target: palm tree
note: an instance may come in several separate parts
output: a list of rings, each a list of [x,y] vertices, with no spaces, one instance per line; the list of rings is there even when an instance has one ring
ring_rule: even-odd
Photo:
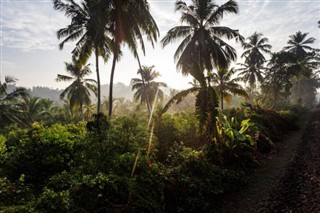
[[[238,30],[234,30],[224,26],[219,26],[220,23],[225,14],[230,13],[238,13],[238,5],[235,1],[231,0],[220,6],[214,4],[212,0],[193,0],[191,5],[188,6],[184,1],[178,0],[176,3],[176,11],[181,12],[181,22],[186,25],[177,26],[169,30],[166,36],[162,40],[163,47],[167,46],[168,44],[182,38],[182,41],[178,47],[174,55],[177,65],[178,70],[182,70],[182,74],[187,75],[189,74],[188,65],[192,61],[199,61],[200,67],[202,71],[205,69],[212,71],[213,65],[221,67],[227,67],[231,61],[236,59],[236,50],[225,42],[222,37],[229,39],[234,38],[244,40],[239,34]]]
[[[60,49],[63,49],[65,43],[72,41],[77,41],[76,46],[72,52],[79,62],[85,64],[88,59],[94,51],[95,58],[97,81],[97,96],[98,100],[97,107],[97,114],[100,114],[101,96],[99,66],[99,56],[101,56],[106,62],[109,56],[112,43],[106,32],[107,20],[104,16],[110,5],[103,2],[108,2],[110,1],[92,0],[84,0],[79,4],[72,0],[64,0],[69,3],[64,3],[63,0],[54,0],[54,9],[64,12],[66,16],[71,18],[71,24],[64,28],[60,29],[57,33],[58,39],[65,38],[59,45]]]
[[[142,69],[137,51],[137,39],[138,39],[142,50],[145,55],[145,49],[143,37],[143,34],[146,34],[147,38],[153,46],[158,37],[159,33],[156,23],[150,13],[149,5],[147,1],[143,0],[125,0],[123,1],[114,0],[108,1],[112,6],[109,12],[110,16],[108,18],[109,23],[108,26],[108,31],[113,39],[113,59],[110,77],[109,92],[109,118],[112,114],[113,92],[113,82],[116,63],[120,58],[121,52],[120,48],[121,44],[127,44],[129,48],[137,59],[139,64],[139,68]],[[142,78],[143,82],[144,85],[144,79]]]
[[[241,72],[237,75],[239,75],[245,83],[249,83],[249,85],[251,96],[252,101],[254,97],[253,98],[254,91],[256,88],[257,81],[258,82],[263,82],[264,77],[263,76],[263,71],[261,70],[265,69],[259,64],[243,63],[241,63],[237,64],[243,67],[236,70]],[[246,61],[248,61],[247,58]]]
[[[66,72],[71,76],[57,74],[56,82],[65,81],[73,81],[60,95],[61,100],[67,95],[70,102],[70,110],[80,107],[79,108],[81,115],[83,115],[83,105],[91,104],[90,91],[97,95],[97,90],[96,81],[92,79],[86,79],[85,77],[91,74],[91,71],[89,67],[89,64],[83,67],[82,65],[73,61],[73,63],[69,63],[65,62]]]
[[[200,83],[200,87],[195,87],[182,91],[172,98],[164,108],[164,112],[172,103],[181,101],[183,97],[192,92],[197,92],[195,105],[196,109],[196,113],[202,127],[206,125],[206,132],[208,141],[210,141],[215,133],[214,125],[217,114],[218,99],[214,90],[207,78],[205,77],[204,72],[206,69],[209,73],[214,66],[219,67],[228,67],[231,61],[236,60],[236,52],[234,48],[226,43],[222,38],[232,39],[233,38],[243,40],[238,31],[224,26],[218,26],[226,13],[238,13],[238,5],[235,1],[231,0],[220,6],[214,4],[213,0],[193,0],[191,5],[187,5],[184,1],[178,0],[176,3],[176,11],[181,12],[181,23],[186,25],[177,26],[168,31],[167,35],[161,40],[163,47],[181,38],[182,40],[174,55],[178,70],[181,70],[182,74],[186,75],[190,74]]]
[[[15,100],[20,97],[28,96],[27,90],[26,89],[22,87],[18,87],[11,92],[8,92],[8,86],[11,84],[15,83],[18,80],[14,78],[9,76],[5,76],[5,81],[2,83],[0,80],[0,101],[1,103],[8,102]]]
[[[163,82],[159,82],[153,81],[160,76],[160,73],[154,70],[154,66],[143,66],[141,67],[143,68],[138,70],[138,75],[139,73],[143,76],[142,79],[137,78],[133,78],[132,81],[132,90],[137,90],[134,95],[134,99],[137,101],[138,99],[142,103],[146,103],[148,107],[148,109],[151,108],[153,103],[156,98],[161,101],[164,97],[164,94],[160,87],[167,87],[167,84]]]
[[[247,38],[248,42],[243,42],[243,47],[245,50],[241,56],[246,58],[246,63],[249,63],[254,65],[257,64],[262,65],[266,60],[262,52],[264,53],[271,54],[270,50],[272,47],[271,45],[267,44],[268,40],[265,36],[264,38],[263,35],[264,34],[255,32],[254,34]]]
[[[271,59],[268,62],[264,80],[261,86],[261,91],[262,95],[260,99],[260,103],[262,103],[265,107],[269,107],[273,108],[278,107],[282,105],[286,102],[288,97],[290,94],[290,90],[292,86],[291,79],[296,73],[295,69],[293,69],[293,63],[296,57],[291,53],[283,51],[280,52],[272,53]]]
[[[218,93],[220,98],[221,106],[221,110],[223,110],[223,100],[230,102],[232,99],[232,94],[234,95],[238,95],[246,98],[250,98],[244,89],[238,82],[242,79],[238,77],[236,78],[232,78],[236,71],[236,69],[235,68],[229,69],[223,68],[219,68],[216,74],[215,72],[211,78],[211,82],[213,83],[214,87]]]
[[[288,46],[284,47],[284,50],[288,51],[296,56],[296,60],[292,67],[296,74],[295,82],[293,82],[292,97],[297,96],[297,102],[300,104],[302,100],[301,95],[302,90],[305,82],[313,82],[308,80],[312,75],[314,70],[318,67],[319,63],[317,60],[317,50],[308,45],[315,43],[315,38],[311,37],[307,39],[308,33],[303,33],[299,31],[296,34],[289,36],[290,38],[288,42],[287,41]],[[310,92],[312,94],[312,88]]]
[[[14,78],[6,75],[4,83],[0,81],[0,127],[3,127],[4,125],[12,122],[17,123],[23,125],[27,125],[22,121],[21,117],[21,113],[18,109],[17,104],[21,97],[25,97],[28,96],[27,90],[26,89],[22,87],[18,87],[16,88],[11,92],[8,91],[8,86],[14,83],[18,80]]]
[[[41,99],[37,97],[25,96],[17,103],[17,104],[19,111],[21,111],[23,115],[23,119],[25,120],[25,123],[31,124],[36,121],[46,121],[50,116],[50,108],[52,107],[52,103],[53,102],[48,99]]]
[[[284,47],[283,49],[289,52],[293,53],[300,58],[302,58],[307,55],[307,51],[312,51],[315,49],[311,47],[310,48],[309,44],[313,44],[315,40],[316,39],[312,37],[308,38],[307,39],[308,33],[302,33],[301,31],[297,31],[296,34],[289,36],[290,38],[288,42],[287,41],[288,46]]]
[[[293,88],[292,89],[292,93],[291,95],[293,99],[296,95],[298,101],[296,102],[300,103],[303,100],[301,96],[302,94],[307,93],[313,94],[312,84],[313,85],[315,85],[313,80],[314,76],[317,76],[317,71],[315,71],[319,68],[320,64],[320,60],[317,58],[317,54],[314,50],[314,52],[307,52],[303,58],[296,56],[296,59],[292,65],[290,66],[291,70],[295,75],[295,79],[292,79]],[[304,88],[307,88],[311,90],[309,91],[304,91],[303,92]]]

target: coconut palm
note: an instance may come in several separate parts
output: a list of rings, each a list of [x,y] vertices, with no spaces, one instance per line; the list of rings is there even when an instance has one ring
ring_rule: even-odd
[[[138,70],[138,74],[139,74],[143,75],[142,79],[136,78],[132,78],[132,90],[136,90],[134,97],[135,101],[140,100],[141,103],[146,103],[151,109],[153,103],[155,99],[162,101],[164,97],[164,94],[160,87],[167,87],[167,84],[163,82],[156,82],[155,79],[159,77],[160,77],[160,73],[154,70],[154,66],[143,66],[141,67],[143,68]],[[142,80],[143,78],[144,80],[144,84]]]
[[[172,98],[164,108],[164,112],[172,103],[181,101],[183,97],[193,92],[197,92],[195,105],[196,109],[196,113],[201,125],[207,127],[206,131],[208,142],[216,132],[213,128],[217,114],[218,99],[214,90],[210,83],[203,73],[206,70],[211,73],[213,67],[228,67],[231,61],[236,60],[236,52],[234,48],[226,43],[222,38],[232,39],[233,38],[243,40],[238,31],[224,26],[219,25],[225,14],[230,13],[238,13],[238,6],[236,2],[231,0],[222,5],[218,6],[211,0],[193,0],[190,6],[180,0],[176,2],[176,11],[181,12],[181,26],[177,26],[168,31],[167,35],[161,41],[164,47],[170,43],[182,38],[182,40],[174,55],[178,70],[179,70],[185,75],[191,74],[199,83],[201,87],[193,87],[186,90],[182,91]]]
[[[138,55],[137,50],[138,46],[137,41],[138,39],[141,49],[145,55],[145,49],[143,37],[144,33],[153,46],[158,37],[159,33],[156,23],[151,15],[148,2],[144,0],[124,0],[126,1],[110,0],[112,1],[105,1],[110,3],[113,7],[110,7],[108,20],[109,22],[108,27],[108,31],[113,39],[113,59],[110,77],[109,92],[109,118],[112,114],[113,92],[113,82],[116,64],[116,62],[120,59],[121,51],[121,44],[126,44],[133,53],[138,60],[139,68],[142,69]],[[144,85],[144,80],[142,77],[142,82]]]
[[[25,96],[21,98],[21,99],[17,105],[19,110],[22,114],[25,121],[25,123],[31,124],[36,121],[43,121],[47,120],[50,116],[50,108],[52,108],[52,101],[48,99],[42,99],[37,97]]]
[[[235,1],[231,0],[220,6],[216,5],[212,0],[193,0],[191,5],[187,5],[184,1],[177,1],[175,10],[181,12],[181,22],[186,25],[177,26],[169,30],[166,36],[162,40],[163,47],[179,39],[183,39],[178,47],[174,55],[178,70],[181,70],[184,75],[190,74],[188,68],[191,61],[199,61],[201,70],[206,69],[210,71],[213,67],[213,65],[221,67],[227,67],[231,61],[236,59],[236,50],[225,42],[222,38],[228,38],[226,39],[237,38],[244,39],[239,35],[238,31],[224,26],[219,25],[225,14],[230,13],[238,13],[238,5]]]
[[[249,85],[251,96],[252,101],[253,99],[254,90],[258,87],[255,85],[259,82],[263,82],[264,77],[263,76],[263,71],[261,70],[265,69],[259,64],[243,63],[241,63],[237,64],[243,67],[237,69],[239,72],[238,77],[239,75],[246,84],[249,83]]]
[[[63,99],[67,96],[70,102],[70,109],[72,110],[76,108],[80,110],[81,115],[83,115],[83,106],[91,104],[90,91],[97,95],[97,83],[94,79],[90,79],[84,78],[92,73],[89,67],[89,64],[83,67],[82,65],[74,61],[71,63],[65,62],[66,71],[70,76],[58,74],[56,81],[58,82],[62,81],[73,82],[60,94],[60,98]]]
[[[71,23],[67,27],[60,29],[57,33],[58,39],[65,38],[59,45],[60,49],[63,49],[65,43],[72,41],[77,41],[76,46],[72,52],[79,62],[80,61],[84,65],[94,51],[95,57],[95,61],[97,80],[97,96],[98,100],[97,107],[97,114],[100,114],[101,96],[99,66],[99,55],[106,61],[109,57],[112,44],[111,40],[106,33],[107,21],[105,17],[106,12],[110,5],[105,3],[110,1],[92,0],[84,0],[79,4],[72,0],[54,0],[54,9],[64,12],[67,17],[71,18]]]
[[[234,95],[238,95],[246,98],[250,98],[249,97],[245,90],[238,82],[242,80],[240,77],[232,78],[236,71],[235,67],[231,69],[223,68],[219,68],[216,74],[215,72],[211,78],[211,82],[213,83],[214,87],[219,95],[220,99],[220,103],[221,109],[222,111],[224,106],[223,103],[224,99],[226,102],[230,103],[232,99],[232,94]]]
[[[25,122],[23,122],[21,118],[22,116],[21,112],[18,109],[17,104],[22,96],[27,98],[28,94],[26,89],[22,87],[18,87],[16,88],[11,92],[8,91],[8,85],[13,84],[18,80],[14,78],[6,75],[4,83],[0,81],[0,127],[2,127],[7,124],[14,122],[25,126]]]
[[[272,47],[268,42],[267,44],[268,40],[265,36],[264,38],[263,35],[264,34],[255,32],[254,34],[247,38],[248,42],[244,42],[243,45],[244,50],[245,50],[241,56],[242,58],[245,57],[246,59],[246,63],[249,63],[254,65],[257,64],[262,65],[266,60],[263,54],[261,53],[265,53],[269,54],[271,53],[270,51]]]
[[[290,38],[288,42],[287,41],[288,46],[284,47],[283,49],[289,52],[293,53],[299,57],[303,58],[307,53],[308,51],[312,51],[315,49],[309,46],[309,45],[314,43],[315,39],[315,38],[312,37],[308,38],[307,39],[308,33],[303,33],[300,31],[299,30],[296,34],[289,36]]]

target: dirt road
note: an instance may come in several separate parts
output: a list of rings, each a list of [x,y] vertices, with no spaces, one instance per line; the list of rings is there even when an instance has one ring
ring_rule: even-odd
[[[265,213],[274,213],[278,212],[295,213],[316,213],[320,212],[320,108],[319,110],[314,111],[308,124],[302,136],[301,142],[300,142],[296,156],[293,161],[290,162],[284,175],[276,188],[271,194],[269,199],[259,208],[258,212]]]

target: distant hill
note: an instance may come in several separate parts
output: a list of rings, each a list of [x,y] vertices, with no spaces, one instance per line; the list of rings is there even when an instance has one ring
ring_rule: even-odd
[[[128,86],[122,83],[118,82],[119,83],[114,84],[113,89],[113,95],[115,98],[118,97],[123,97],[128,100],[132,101],[134,92],[131,90],[132,86],[133,85],[128,85]],[[109,86],[108,84],[106,85],[102,85],[101,88],[101,94],[102,99],[109,97]]]
[[[47,87],[37,86],[36,87],[32,87],[32,89],[28,89],[29,94],[33,96],[41,98],[45,98],[51,100],[55,103],[60,101],[60,99],[59,97],[63,90],[61,89],[55,89]]]
[[[62,93],[63,89],[56,89],[48,87],[42,86],[35,86],[27,89],[29,94],[36,97],[42,98],[46,98],[53,101],[53,102],[58,104],[61,100],[60,99],[60,94]],[[132,91],[132,85],[126,85],[123,83],[117,82],[119,83],[114,84],[113,90],[113,94],[114,98],[121,97],[123,97],[128,100],[132,101],[133,99],[134,91]],[[107,84],[105,85],[101,85],[101,94],[102,100],[103,100],[109,96],[109,85]],[[163,88],[164,94],[169,95],[170,93],[170,89],[172,88]],[[8,91],[12,91],[15,89],[15,85],[9,85]],[[92,94],[92,101],[96,101],[97,98]]]
[[[41,98],[46,98],[53,101],[55,103],[59,103],[60,101],[60,94],[62,93],[63,89],[55,89],[47,87],[41,86],[35,86],[31,88],[27,88],[28,93],[32,96],[38,97]],[[132,100],[134,92],[131,89],[132,85],[126,85],[122,83],[115,83],[113,89],[113,94],[115,98],[119,97],[123,97],[128,100]],[[109,95],[109,85],[102,85],[101,88],[101,95],[102,99],[107,98]],[[9,85],[8,90],[8,91],[12,91],[17,87],[14,85]],[[91,99],[96,100],[96,98],[93,94]]]

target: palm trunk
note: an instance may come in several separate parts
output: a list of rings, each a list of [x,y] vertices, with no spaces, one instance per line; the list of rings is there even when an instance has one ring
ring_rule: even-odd
[[[142,81],[143,86],[145,89],[145,82],[144,77],[142,73],[142,68],[139,57],[138,52],[137,54],[136,49],[135,51],[136,55],[140,71],[141,71],[140,73]],[[148,93],[146,93],[146,97],[147,101],[146,100],[147,104],[147,109],[150,116],[151,110],[151,108],[149,98]]]
[[[118,53],[118,47],[116,47],[114,54],[114,56],[112,65],[110,78],[109,91],[109,118],[111,118],[112,114],[112,110],[113,104],[112,99],[113,101],[113,83],[114,75],[116,64]]]
[[[224,86],[223,82],[224,84],[223,77],[220,77],[220,94],[221,108],[221,112],[222,112],[224,108],[223,101],[223,90]]]
[[[250,85],[250,101],[253,106],[254,103],[254,90],[255,86],[254,85]]]
[[[96,69],[97,79],[97,100],[98,98],[97,103],[97,116],[100,112],[101,100],[101,87],[100,80],[99,67],[99,63],[98,56],[99,58],[97,47],[95,50]]]
[[[221,107],[221,111],[222,113],[224,108],[223,101],[223,91],[221,87],[220,90],[220,95]]]
[[[301,94],[301,80],[298,79],[297,83],[298,87],[298,95],[297,104],[301,104],[302,103]]]
[[[83,112],[83,104],[84,103],[80,102],[80,116],[82,121],[84,119]]]

